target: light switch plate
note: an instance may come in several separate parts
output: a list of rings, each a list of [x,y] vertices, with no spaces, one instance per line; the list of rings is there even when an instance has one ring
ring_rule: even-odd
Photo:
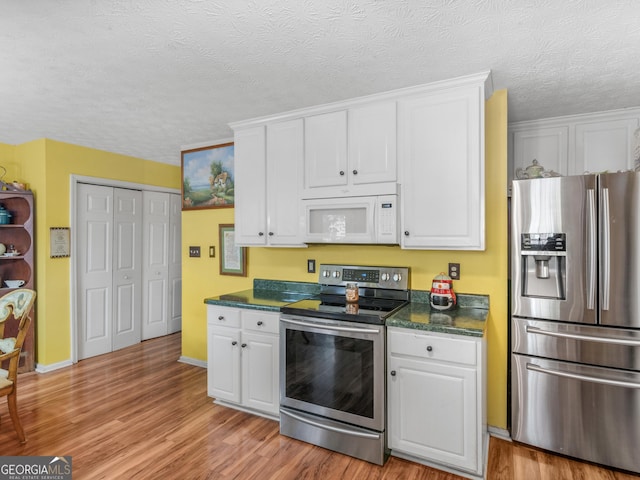
[[[308,273],[315,273],[316,271],[316,263],[315,259],[308,259],[307,262],[307,269]]]
[[[190,246],[189,249],[189,257],[200,257],[201,255],[200,246]]]

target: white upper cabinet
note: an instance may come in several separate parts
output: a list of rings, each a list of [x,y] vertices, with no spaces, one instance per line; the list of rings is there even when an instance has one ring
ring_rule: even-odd
[[[395,193],[395,183],[397,178],[396,161],[396,101],[386,101],[363,104],[344,110],[305,117],[305,165],[303,198],[324,198]]]
[[[542,128],[538,129],[514,132],[514,150],[513,154],[514,162],[514,174],[525,170],[535,159],[548,170],[552,170],[562,175],[567,175],[568,141],[568,127],[564,126]]]
[[[234,149],[235,191],[234,195],[235,209],[235,244],[246,246],[266,244],[266,159],[265,126],[258,126],[240,130],[234,131]]]
[[[391,101],[351,108],[348,112],[348,144],[349,172],[351,183],[357,185],[390,182],[397,182],[396,153],[396,101]]]
[[[299,199],[299,191],[302,181],[303,153],[303,119],[297,119],[288,121],[271,124],[267,126],[267,241],[270,246],[303,246],[302,237],[302,226],[303,216],[302,205]]]
[[[303,136],[302,119],[288,121],[236,130],[234,138],[235,145],[235,240],[237,245],[246,246],[303,246],[301,223],[302,210],[299,200],[299,190],[302,178]]]
[[[302,242],[307,226],[304,211],[299,208],[305,201],[326,200],[340,198],[400,195],[400,208],[393,222],[399,222],[402,231],[401,248],[484,250],[484,100],[491,92],[490,71],[477,74],[293,111],[231,124],[235,137],[235,218],[236,244],[243,246],[305,246]]]
[[[517,178],[520,169],[524,170],[535,159],[547,171],[551,170],[561,175],[580,175],[586,173],[634,169],[635,134],[640,126],[640,109],[636,108],[561,117],[514,123],[509,125],[509,180]]]
[[[401,244],[402,248],[483,250],[485,237],[484,222],[484,79],[480,78],[469,85],[463,85],[443,91],[436,91],[404,98],[398,101],[398,157],[401,179]]]
[[[634,167],[633,151],[634,143],[634,133],[639,124],[639,117],[625,119],[579,123],[575,127],[575,160],[569,171],[577,173],[628,170]]]
[[[305,142],[304,153],[304,164],[305,194],[320,187],[343,186],[347,184],[347,111],[342,111],[310,116],[304,119],[304,138]]]

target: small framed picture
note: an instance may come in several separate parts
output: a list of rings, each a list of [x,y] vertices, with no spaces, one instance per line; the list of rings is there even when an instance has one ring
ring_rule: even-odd
[[[55,258],[70,257],[70,229],[67,227],[50,227],[50,257]]]
[[[197,149],[182,151],[182,210],[218,208],[232,208],[234,204],[234,144],[232,142]]]
[[[234,224],[219,224],[220,251],[220,274],[224,275],[247,276],[246,268],[247,264],[247,251],[246,247],[238,247],[235,243],[235,233]]]

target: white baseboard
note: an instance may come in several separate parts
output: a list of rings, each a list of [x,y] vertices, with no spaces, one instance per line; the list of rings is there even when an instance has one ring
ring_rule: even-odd
[[[47,365],[37,363],[35,370],[38,373],[46,373],[71,366],[74,364],[71,360],[66,360],[64,361]]]
[[[512,441],[512,439],[508,430],[492,426],[488,426],[488,431],[490,435],[510,442]]]
[[[206,361],[192,358],[183,356],[180,356],[178,360],[179,362],[187,364],[204,368],[207,368],[207,363]]]

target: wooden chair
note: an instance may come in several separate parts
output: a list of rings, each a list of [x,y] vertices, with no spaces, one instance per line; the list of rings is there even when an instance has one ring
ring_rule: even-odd
[[[17,374],[21,350],[24,341],[31,321],[30,313],[36,297],[36,292],[29,289],[16,289],[0,298],[0,366],[8,362],[8,370],[0,369],[0,396],[7,396],[8,407],[13,424],[21,443],[25,443],[26,439],[17,411]],[[4,338],[6,321],[13,316],[18,323],[17,334],[15,338]]]

